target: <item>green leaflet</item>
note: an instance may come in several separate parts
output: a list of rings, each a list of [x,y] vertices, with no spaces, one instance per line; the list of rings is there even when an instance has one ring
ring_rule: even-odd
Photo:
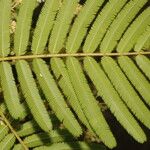
[[[19,81],[21,86],[22,91],[24,95],[24,96],[29,108],[30,108],[31,113],[38,124],[43,130],[47,132],[51,130],[52,128],[52,124],[47,111],[46,110],[46,109],[39,94],[39,92],[37,88],[36,84],[32,75],[32,73],[28,63],[24,60],[20,60],[16,62],[16,68],[18,76]]]
[[[5,103],[3,102],[1,103],[0,104],[0,112],[3,112],[1,113],[6,114],[7,110],[7,107]]]
[[[120,12],[116,18],[112,23],[108,29],[104,38],[101,43],[100,48],[100,50],[102,53],[107,52],[112,52],[116,45],[117,45],[118,41],[121,37],[123,33],[127,27],[140,10],[148,0],[132,0],[128,2]]]
[[[49,103],[51,108],[52,108],[56,115],[59,119],[61,121],[62,121],[65,126],[73,135],[77,137],[81,135],[82,134],[82,130],[79,124],[75,118],[75,117],[66,103],[55,82],[55,81],[48,68],[48,67],[42,59],[34,59],[33,62],[33,68],[38,80],[43,91]]]
[[[74,137],[66,130],[53,130],[49,133],[44,133],[44,132],[42,133],[34,134],[25,138],[24,141],[24,142],[29,148],[45,145],[55,143],[66,141],[66,142],[69,141],[75,141]]]
[[[142,143],[146,141],[146,137],[143,131],[136,121],[127,108],[120,98],[118,94],[115,90],[107,77],[101,67],[93,58],[89,57],[85,57],[84,60],[84,66],[87,73],[89,77],[90,77],[104,101],[110,109],[116,118],[120,123],[127,131],[127,132],[135,138],[138,142]]]
[[[50,62],[51,63],[51,67],[55,76],[57,79],[57,80],[59,79],[58,83],[64,93],[67,98],[67,99],[71,106],[74,110],[81,121],[91,132],[92,130],[86,117],[83,111],[81,105],[80,107],[80,103],[75,92],[70,80],[69,75],[67,71],[67,69],[62,59],[58,58],[52,58]]]
[[[22,137],[35,133],[39,131],[41,131],[41,130],[37,123],[33,120],[29,121],[28,121],[23,124],[22,123],[22,127],[21,125],[19,129],[17,132],[17,134],[21,137]]]
[[[17,90],[16,83],[15,83],[11,66],[8,62],[1,62],[0,65],[0,73],[1,85],[3,90],[4,100],[9,111],[11,115],[14,119],[22,119],[24,116],[23,110],[19,99],[19,95]]]
[[[49,44],[49,48],[48,48],[50,53],[57,53],[64,47],[63,43],[64,44],[65,39],[74,14],[76,8],[79,0],[64,0],[60,9],[57,16],[56,20],[54,24],[54,27],[52,31]]]
[[[149,79],[150,81],[150,62],[149,58],[145,57],[147,56],[142,55],[138,55],[135,57],[136,61],[137,64],[140,68],[145,74]]]
[[[87,81],[85,77],[81,68],[80,64],[76,58],[72,57],[68,57],[66,63],[68,70],[69,76],[75,91],[80,102],[82,108],[91,126],[95,132],[101,139],[109,148],[112,148],[116,146],[116,142],[114,137],[111,132],[107,123],[104,118],[96,101],[87,83]]]
[[[42,130],[41,129],[37,123],[33,120],[29,120],[31,121],[28,121],[23,124],[18,128],[17,133],[20,137],[30,136],[28,135],[30,135],[38,132]],[[49,116],[50,116],[53,126],[54,130],[56,127],[57,129],[60,124],[59,120],[58,120],[54,114],[50,114]]]
[[[150,88],[150,84],[146,79],[144,76],[132,61],[129,57],[125,56],[120,56],[122,57],[118,57],[118,61],[120,66],[128,78],[139,92],[139,93],[143,98],[148,105],[150,105],[150,93],[149,95]]]
[[[13,148],[13,150],[24,150],[23,146],[20,144],[15,144]]]
[[[106,150],[106,149],[103,145],[99,144],[89,144],[85,142],[75,142],[69,143],[69,142],[67,143],[59,143],[53,144],[49,146],[43,146],[35,148],[34,150]]]
[[[9,128],[4,124],[0,124],[0,140],[1,142],[3,138],[8,134]]]
[[[11,12],[11,0],[0,0],[0,57],[4,57],[8,55],[10,51],[10,37],[9,28],[10,24]]]
[[[130,83],[127,79],[123,72],[121,70],[118,66],[116,62],[110,57],[103,57],[101,62],[104,69],[111,81],[114,86],[120,95],[123,100],[130,109],[134,114],[143,124],[149,128],[150,128],[150,111],[148,109],[139,97]]]
[[[19,14],[17,18],[16,33],[15,31],[14,42],[14,51],[16,55],[21,55],[25,54],[27,49],[28,43],[30,32],[30,30],[32,18],[33,11],[36,5],[36,0],[22,0],[22,4],[20,10],[19,9]]]
[[[123,6],[127,1],[128,0],[109,0],[109,1],[102,10],[96,19],[93,25],[92,26],[90,31],[89,34],[88,34],[83,47],[83,51],[86,52],[94,52],[100,43],[107,29],[111,23],[114,19],[117,14]]]
[[[127,52],[131,50],[134,46],[137,41],[138,37],[143,33],[150,24],[150,7],[149,7],[143,11],[130,26],[125,33],[121,39],[117,46],[117,51],[120,52]]]
[[[0,149],[3,150],[11,150],[11,149],[14,144],[16,140],[15,136],[13,134],[9,134],[6,136],[5,137],[0,143]]]
[[[46,42],[47,44],[48,37],[53,26],[55,17],[58,9],[59,9],[59,0],[47,0],[44,5],[39,17],[34,33],[33,37],[32,46],[32,53],[35,54],[42,54],[45,48]]]
[[[134,47],[134,51],[138,51],[138,52],[142,50],[142,49],[146,49],[145,50],[150,48],[150,24],[146,29],[144,33],[140,36],[139,37]]]
[[[69,36],[67,40],[66,47],[67,54],[68,53],[74,53],[78,51],[80,46],[83,39],[86,34],[87,30],[87,28],[94,18],[100,6],[103,4],[104,0],[86,0],[85,4],[81,11],[78,15],[77,18],[76,18],[74,23],[69,34]]]

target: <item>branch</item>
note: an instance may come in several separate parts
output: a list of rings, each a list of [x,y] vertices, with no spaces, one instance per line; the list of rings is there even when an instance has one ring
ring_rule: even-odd
[[[150,51],[144,51],[146,52],[141,51],[143,52],[135,52],[119,53],[76,53],[70,54],[72,53],[68,54],[67,53],[57,54],[48,54],[32,55],[28,55],[18,56],[14,56],[2,57],[1,56],[0,61],[7,61],[16,60],[20,60],[25,59],[23,60],[38,58],[45,58],[60,57],[82,57],[91,56],[95,57],[110,56],[114,57],[117,56],[129,56],[144,55],[150,55]]]

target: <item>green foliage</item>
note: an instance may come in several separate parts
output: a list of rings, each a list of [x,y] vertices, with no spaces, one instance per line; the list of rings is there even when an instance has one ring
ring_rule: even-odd
[[[150,25],[149,25],[144,32],[138,39],[135,45],[134,50],[137,51],[141,51],[143,49],[149,49],[150,47]]]
[[[143,102],[142,101],[130,83],[117,64],[112,58],[108,57],[103,57],[101,62],[104,69],[108,76],[112,82],[112,83],[120,95],[122,99],[135,115],[143,124],[149,128],[150,128],[150,112]]]
[[[25,54],[27,49],[30,32],[28,31],[30,31],[32,18],[33,11],[35,8],[36,4],[36,0],[23,0],[21,5],[22,5],[19,11],[19,13],[17,19],[17,23],[15,35],[14,40],[14,51],[16,55],[21,55]]]
[[[90,149],[99,150],[106,150],[105,147],[102,146],[98,144],[88,144],[84,142],[75,142],[71,143],[59,143],[48,146],[43,146],[33,149],[36,150],[50,150],[48,149],[55,150],[59,150],[57,149],[61,150],[65,150],[63,149],[68,150],[92,150]]]
[[[142,55],[138,55],[137,57],[136,55],[136,59],[135,57],[136,61],[137,64],[140,68],[145,74],[148,78],[150,81],[150,66],[149,68],[150,64],[150,61],[147,57]]]
[[[100,47],[100,51],[104,53],[105,52],[112,52],[118,43],[119,40],[129,24],[130,24],[139,11],[144,5],[148,0],[132,0],[128,2],[120,12],[112,23],[108,29],[104,38],[101,43]]]
[[[136,42],[137,42],[138,37],[143,33],[148,26],[150,26],[150,9],[149,7],[143,11],[136,19],[127,30],[121,39],[117,47],[117,51],[120,52],[127,52],[131,50]]]
[[[43,91],[49,103],[51,108],[52,108],[56,115],[59,119],[59,120],[63,122],[63,123],[73,135],[78,137],[79,136],[82,134],[82,130],[80,126],[72,113],[70,109],[67,105],[55,82],[52,75],[51,75],[47,66],[43,60],[41,59],[34,59],[33,62],[33,68]]]
[[[41,131],[41,130],[38,125],[34,120],[30,120],[32,121],[28,121],[23,124],[19,127],[19,129],[17,133],[20,137],[24,137],[31,134]]]
[[[92,21],[100,6],[103,4],[104,0],[87,0],[86,3],[85,3],[83,8],[75,20],[75,21],[72,28],[71,29],[70,34],[69,32],[69,36],[66,43],[66,52],[69,53],[74,53],[78,51],[80,47],[81,43],[83,39],[86,34],[87,30],[87,28]]]
[[[11,14],[11,0],[1,0],[0,3],[0,56],[3,57],[7,56],[9,54],[10,48],[10,44],[9,29]]]
[[[51,34],[49,45],[49,52],[52,53],[57,53],[65,46],[63,45],[69,28],[69,26],[74,15],[75,10],[77,6],[79,0],[64,0],[62,3],[62,5],[59,11],[55,22],[54,27]]]
[[[117,14],[121,9],[123,6],[127,1],[128,0],[110,0],[105,6],[100,13],[96,19],[93,25],[92,26],[90,31],[86,39],[83,47],[83,51],[86,52],[94,52],[100,43],[107,29],[111,23],[114,19]],[[115,6],[115,10],[114,8]]]
[[[50,119],[47,112],[42,100],[40,96],[35,82],[33,78],[32,73],[28,64],[25,60],[18,60],[16,64],[17,74],[18,72],[18,77],[21,87],[23,93],[26,101],[28,105],[33,116],[43,130],[48,131],[50,131],[52,128],[51,120]],[[25,68],[27,69],[24,69]]]
[[[113,136],[103,116],[91,91],[87,83],[87,81],[84,75],[80,65],[77,59],[72,57],[68,57],[66,64],[67,66],[70,78],[71,81],[78,98],[80,102],[82,108],[90,124],[94,131],[102,140],[108,147],[112,148],[117,145],[116,144],[115,138]],[[92,117],[93,116],[95,117]]]
[[[143,131],[136,119],[148,128],[150,128],[150,111],[149,107],[150,103],[150,74],[149,45],[150,12],[148,0],[110,0],[106,1],[102,0],[81,0],[79,5],[79,0],[47,0],[39,4],[34,0],[23,0],[19,6],[18,1],[0,0],[0,102],[0,149],[8,150],[11,149],[20,150],[32,148],[41,149],[105,149],[102,143],[109,148],[113,148],[117,146],[117,142],[111,130],[112,122],[109,121],[109,111],[105,112],[108,108],[122,126],[134,139],[140,143],[144,143],[149,137]],[[100,53],[93,53],[94,51],[100,49]],[[109,53],[116,49],[116,53]],[[108,118],[109,126],[105,118]],[[135,52],[128,52],[133,49]],[[119,130],[114,130],[118,134]]]
[[[8,134],[9,128],[4,124],[0,124],[0,140],[1,142],[3,138]]]
[[[27,146],[33,148],[31,147],[35,147],[48,144],[57,143],[65,141],[67,142],[68,141],[75,141],[75,139],[73,137],[68,131],[64,130],[53,130],[49,133],[46,133],[42,132],[37,134],[34,134],[25,138],[24,141],[24,142]]]
[[[39,54],[43,53],[44,49],[48,39],[49,34],[53,26],[55,17],[58,9],[59,7],[59,0],[47,0],[45,3],[43,8],[41,12],[37,23],[36,28],[34,32],[32,46],[32,53],[35,54]]]
[[[57,80],[59,80],[58,83],[61,88],[63,91],[65,95],[66,96],[69,103],[74,110],[81,121],[91,132],[92,130],[86,117],[83,111],[77,96],[71,83],[67,69],[62,59],[58,58],[52,58],[50,64],[51,62],[51,67]],[[69,88],[66,88],[67,87]]]
[[[16,139],[14,135],[15,134],[9,133],[11,134],[7,134],[4,139],[0,142],[0,146],[1,150],[10,150],[14,144]]]
[[[4,97],[4,99],[9,111],[13,118],[18,119],[20,119],[24,117],[24,113],[22,112],[24,111],[21,106],[20,99],[19,101],[19,96],[16,85],[14,79],[12,71],[11,66],[8,62],[1,62],[0,65],[0,77],[3,91]]]
[[[150,87],[150,83],[148,81],[140,71],[135,65],[132,60],[129,57],[125,56],[121,56],[123,57],[119,57],[118,60],[120,66],[127,76],[128,78],[139,92],[147,104],[150,105],[150,93],[149,95]]]
[[[120,123],[127,131],[130,134],[139,142],[142,143],[146,141],[146,137],[143,131],[138,124],[126,107],[122,101],[118,94],[115,90],[111,83],[104,72],[101,67],[93,58],[89,57],[85,57],[84,62],[84,66],[87,73],[93,82],[97,89],[104,101],[110,109],[116,118]],[[110,137],[109,138],[110,140]]]

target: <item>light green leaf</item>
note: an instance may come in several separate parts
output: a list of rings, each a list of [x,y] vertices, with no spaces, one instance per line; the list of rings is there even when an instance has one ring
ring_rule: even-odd
[[[41,12],[35,29],[33,37],[32,45],[31,50],[32,48],[32,53],[35,54],[42,54],[45,48],[46,42],[47,44],[48,37],[53,26],[55,17],[58,9],[59,9],[59,0],[47,0],[44,5]]]
[[[88,34],[83,47],[83,51],[86,52],[94,52],[100,43],[107,30],[107,29],[111,23],[114,19],[117,14],[123,6],[127,1],[128,0],[109,0],[98,16],[93,24],[89,33],[90,34]]]
[[[71,81],[78,98],[80,102],[82,108],[90,124],[94,131],[109,148],[112,148],[116,146],[116,142],[114,137],[110,130],[108,125],[95,99],[87,83],[87,81],[84,75],[79,62],[76,58],[72,57],[68,57],[66,63]]]
[[[19,96],[15,81],[12,70],[11,65],[7,62],[1,62],[0,65],[0,73],[1,85],[3,90],[4,100],[9,111],[9,112],[14,119],[21,119],[25,117],[24,112],[24,110],[20,102]]]
[[[66,52],[69,53],[74,53],[78,51],[80,47],[82,41],[85,36],[88,29],[87,27],[89,26],[93,19],[94,19],[95,15],[102,4],[103,4],[104,0],[86,0],[86,1],[83,7],[75,20],[74,24],[73,24],[67,40],[66,47]]]
[[[132,135],[134,139],[141,143],[144,143],[146,140],[146,136],[143,131],[141,127],[139,126],[137,122],[131,114],[124,103],[123,103],[118,94],[115,90],[111,83],[104,72],[101,67],[93,58],[89,57],[85,57],[84,60],[84,66],[87,73],[89,77],[90,77],[104,101],[110,109],[116,118],[120,123],[127,131],[130,135]],[[109,138],[110,140],[110,137]]]
[[[62,150],[106,150],[106,149],[103,145],[99,144],[89,144],[85,142],[71,142],[73,143],[69,142],[71,143],[67,142],[69,143],[59,143],[53,144],[49,146],[43,146],[35,148],[34,150],[59,150],[57,149]]]
[[[150,62],[149,58],[143,55],[138,55],[135,57],[136,61],[137,64],[140,68],[145,74],[149,79],[150,81]]]
[[[3,57],[7,56],[9,54],[10,50],[10,30],[9,30],[11,15],[11,0],[0,0],[0,56]]]
[[[120,95],[122,99],[130,109],[133,113],[143,124],[149,128],[150,128],[150,112],[149,110],[142,101],[130,83],[127,79],[126,77],[117,64],[111,57],[103,57],[101,62],[104,69],[111,81],[114,86]]]
[[[66,36],[68,32],[69,27],[71,23],[72,19],[74,15],[75,10],[77,6],[79,0],[64,0],[62,3],[62,5],[58,13],[56,20],[54,24],[54,27],[52,31],[49,44],[49,48],[48,48],[50,53],[57,53],[64,47],[64,43]]]
[[[121,68],[124,72],[128,78],[134,86],[138,91],[139,93],[143,98],[148,105],[150,105],[150,93],[149,95],[150,89],[150,84],[149,82],[140,71],[130,58],[126,56],[120,56],[122,57],[118,57],[118,61]]]
[[[72,85],[70,80],[69,75],[67,71],[67,69],[62,59],[58,58],[52,58],[51,61],[50,61],[53,72],[57,79],[58,81],[59,79],[58,83],[65,95],[66,96],[69,103],[74,110],[77,115],[82,123],[91,131],[92,131],[92,130],[86,117],[83,111],[79,101]]]
[[[139,37],[146,29],[150,24],[150,7],[149,7],[143,11],[130,26],[124,34],[117,46],[117,52],[127,52],[131,50],[134,46],[136,44],[137,40]]]
[[[20,60],[16,62],[16,68],[18,77],[21,87],[23,93],[26,101],[31,112],[31,113],[38,124],[43,130],[47,132],[51,130],[52,128],[52,124],[50,118],[41,98],[35,82],[30,68],[28,63],[24,60]]]
[[[102,53],[107,52],[112,52],[117,45],[122,35],[128,26],[137,14],[139,11],[144,5],[149,0],[130,0],[119,13],[108,29],[104,38],[101,43],[100,48],[100,50]]]
[[[74,115],[73,114],[65,101],[62,94],[61,93],[58,88],[53,77],[50,72],[47,65],[46,64],[42,59],[34,59],[33,62],[33,68],[38,80],[41,87],[48,101],[50,106],[55,113],[56,115],[59,119],[65,126],[73,135],[78,137],[79,136],[82,134],[82,130]]]
[[[32,19],[33,10],[35,9],[36,4],[36,0],[22,0],[21,7],[19,11],[19,14],[17,18],[17,22],[15,34],[14,39],[14,51],[16,55],[21,55],[25,54],[27,49],[28,43],[30,32],[31,25]]]
[[[138,51],[138,52],[142,50],[146,50],[150,49],[150,25],[149,25],[141,36],[140,35],[134,47],[134,51]]]

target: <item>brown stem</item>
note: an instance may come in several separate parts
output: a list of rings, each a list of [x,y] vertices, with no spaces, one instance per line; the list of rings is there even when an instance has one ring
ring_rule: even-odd
[[[95,57],[110,56],[129,56],[144,55],[150,55],[150,51],[146,51],[144,52],[135,52],[119,53],[79,53],[69,54],[65,53],[61,54],[48,54],[32,55],[27,55],[19,56],[15,56],[1,57],[0,60],[1,61],[18,60],[23,59],[29,59],[40,58],[44,58],[59,57],[71,57],[69,56],[76,57],[80,57],[91,56]]]
[[[23,147],[24,149],[25,150],[29,150],[27,146],[26,146],[22,140],[18,135],[17,133],[13,128],[5,116],[1,110],[0,111],[0,115],[3,119],[3,120],[11,131],[15,136]]]

